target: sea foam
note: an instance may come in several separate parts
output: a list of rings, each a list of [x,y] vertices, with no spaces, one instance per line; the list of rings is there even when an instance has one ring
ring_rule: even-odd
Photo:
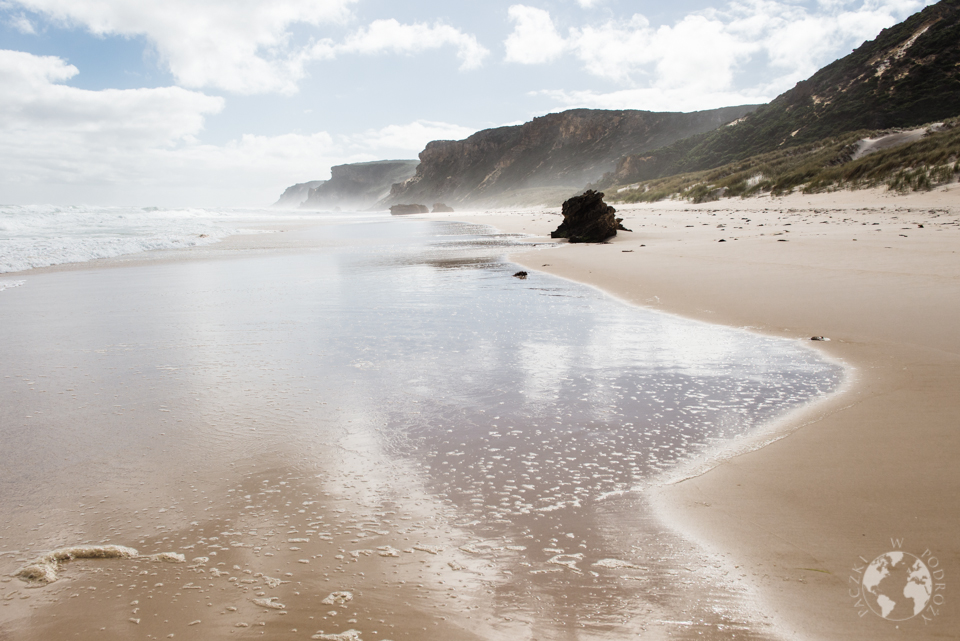
[[[225,213],[198,209],[174,209],[115,207],[0,206],[0,273],[14,272],[59,264],[80,262],[154,250],[210,244],[238,231],[227,224]]]
[[[23,280],[0,280],[0,291],[20,286],[26,282]]]
[[[185,558],[182,554],[168,552],[145,556],[140,556],[136,549],[118,545],[83,545],[60,548],[35,559],[19,569],[15,576],[26,582],[38,587],[58,581],[59,564],[76,559],[131,559],[136,558],[158,562],[181,563],[185,562]]]
[[[390,215],[381,213],[272,211],[260,209],[232,209],[66,206],[40,205],[22,206],[0,205],[0,273],[15,272],[60,264],[82,262],[160,249],[172,249],[212,244],[229,235],[266,232],[243,227],[269,222],[314,220],[335,221],[370,221]]]

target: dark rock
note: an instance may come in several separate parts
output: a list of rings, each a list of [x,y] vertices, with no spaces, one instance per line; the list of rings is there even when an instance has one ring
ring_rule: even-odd
[[[828,341],[829,339],[823,336],[814,336],[809,340],[816,341]]]
[[[604,194],[589,189],[583,194],[569,199],[562,204],[563,223],[551,234],[551,238],[566,238],[572,243],[595,243],[602,242],[612,237],[616,236],[619,222],[614,215],[616,210],[603,201]]]
[[[513,276],[519,279],[526,279],[528,275],[529,274],[525,271],[517,271]]]
[[[399,204],[390,207],[391,215],[398,215],[413,214],[424,213],[429,213],[429,208],[421,204]]]
[[[433,207],[433,213],[450,213],[455,212],[453,208],[443,203],[435,203]]]

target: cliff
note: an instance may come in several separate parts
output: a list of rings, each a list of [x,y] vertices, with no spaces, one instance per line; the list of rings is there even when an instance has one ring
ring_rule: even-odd
[[[326,181],[319,180],[300,183],[287,188],[273,206],[287,208],[298,208],[308,197],[310,191],[323,184]]]
[[[451,204],[525,204],[558,203],[615,168],[622,155],[660,147],[689,136],[714,129],[749,114],[757,106],[739,106],[691,113],[658,113],[634,110],[615,111],[579,109],[546,115],[524,124],[481,131],[461,141],[436,141],[429,143],[420,155],[420,164],[412,178],[394,186],[380,206],[409,202],[445,202]]]
[[[776,150],[786,150],[852,131],[915,127],[960,114],[960,0],[942,0],[879,34],[877,38],[862,45],[851,54],[827,66],[732,126],[689,138],[650,152],[636,151],[622,159],[616,170],[596,185],[601,188],[710,169]]]
[[[331,168],[331,178],[311,190],[301,208],[320,209],[363,210],[368,209],[389,194],[393,184],[407,179],[414,175],[418,160],[387,160],[340,165]]]

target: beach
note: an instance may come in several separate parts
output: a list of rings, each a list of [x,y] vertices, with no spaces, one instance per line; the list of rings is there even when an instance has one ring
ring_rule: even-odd
[[[897,628],[850,594],[849,576],[897,546],[924,559],[948,587],[957,564],[954,511],[958,365],[958,214],[954,191],[902,198],[866,192],[692,204],[674,202],[623,208],[625,231],[607,244],[567,246],[546,238],[561,220],[557,209],[456,213],[398,220],[370,215],[357,225],[322,219],[263,220],[218,243],[119,256],[2,275],[1,303],[33,314],[7,340],[2,426],[10,444],[4,469],[0,638],[211,638],[428,639],[805,638],[950,638],[957,613],[949,598]],[[135,557],[54,564],[55,581],[33,586],[12,575],[50,551],[79,545],[134,547]],[[692,428],[670,421],[672,403],[699,416]],[[655,404],[624,391],[639,383]],[[682,394],[721,400],[688,404]]]
[[[731,456],[703,474],[662,487],[657,501],[663,517],[729,563],[732,574],[751,586],[764,611],[787,638],[953,638],[959,609],[950,594],[952,577],[960,572],[960,546],[957,541],[960,438],[960,330],[956,321],[960,308],[960,187],[953,185],[929,193],[898,196],[876,190],[740,200],[732,199],[699,205],[679,201],[622,207],[618,213],[633,233],[621,232],[609,244],[565,247],[560,251],[514,254],[511,258],[528,268],[595,285],[629,302],[690,317],[797,340],[820,336],[830,339],[809,344],[848,367],[849,382],[840,393],[777,425],[777,438],[760,449]],[[941,604],[905,622],[890,622],[871,612],[857,595],[863,570],[877,555],[899,549],[934,561]],[[471,218],[509,230],[546,236],[560,221],[558,210],[530,210],[521,215],[497,214]]]
[[[551,276],[522,279],[504,254],[535,246],[548,255],[557,245],[477,224],[375,215],[261,213],[237,212],[245,232],[211,244],[192,244],[172,215],[178,246],[4,274],[0,321],[7,329],[0,403],[0,510],[5,522],[0,533],[0,636],[17,640],[60,638],[206,638],[225,635],[331,639],[506,639],[619,638],[641,632],[652,638],[771,638],[769,626],[750,608],[744,588],[726,580],[719,565],[652,515],[647,488],[663,474],[837,388],[843,369],[800,344],[630,306],[598,289]],[[216,211],[207,225],[235,224]]]

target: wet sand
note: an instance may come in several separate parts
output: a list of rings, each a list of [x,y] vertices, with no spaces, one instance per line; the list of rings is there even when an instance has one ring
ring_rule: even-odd
[[[619,213],[633,233],[622,232],[608,244],[515,254],[511,258],[527,268],[594,285],[635,304],[772,335],[793,338],[828,337],[813,346],[851,368],[850,384],[839,394],[777,425],[779,439],[758,450],[731,456],[707,472],[662,488],[657,501],[661,516],[723,561],[730,574],[750,586],[762,612],[786,638],[824,639],[954,638],[960,626],[960,610],[951,585],[960,578],[960,505],[960,392],[960,184],[902,197],[874,191],[723,201],[701,205],[671,202],[621,208]],[[860,577],[869,561],[890,550],[902,550],[927,560],[936,579],[932,608],[897,624],[874,614],[858,596]],[[560,223],[559,211],[535,209],[461,217],[515,232],[546,235]]]
[[[686,204],[640,208],[626,216],[627,233],[608,245],[537,250],[512,257],[532,271],[524,286],[536,287],[538,270],[597,286],[635,304],[793,339],[819,334],[832,339],[813,346],[849,365],[854,375],[844,392],[774,426],[789,437],[728,460],[706,474],[663,488],[653,497],[661,518],[651,516],[648,494],[615,494],[554,540],[539,540],[535,522],[484,517],[484,532],[466,510],[474,500],[442,486],[460,479],[440,469],[462,458],[460,448],[421,458],[392,436],[357,426],[393,427],[391,412],[370,412],[370,397],[353,389],[355,376],[324,388],[303,381],[304,364],[323,353],[318,342],[285,340],[266,324],[249,335],[231,330],[231,312],[210,302],[241,283],[271,310],[270,281],[310,273],[301,259],[354,241],[326,237],[309,224],[272,225],[273,234],[235,237],[211,246],[3,276],[26,284],[2,293],[42,297],[35,276],[48,273],[61,300],[96,308],[135,273],[148,293],[182,281],[198,306],[154,322],[182,325],[157,346],[149,327],[130,322],[158,303],[137,295],[124,302],[138,312],[77,328],[96,338],[81,346],[47,331],[44,319],[36,319],[33,338],[17,348],[36,355],[12,373],[16,416],[0,407],[6,425],[80,419],[87,431],[53,443],[8,474],[21,477],[6,494],[0,553],[5,573],[56,547],[107,542],[133,546],[142,556],[169,551],[186,555],[184,564],[132,559],[69,562],[57,582],[36,590],[9,576],[0,577],[0,639],[316,638],[409,639],[777,638],[779,632],[813,638],[951,637],[957,619],[950,601],[926,628],[862,617],[845,584],[851,567],[888,549],[890,537],[904,538],[904,549],[937,553],[950,578],[957,563],[953,498],[957,375],[957,211],[948,204],[882,199],[875,203],[856,193],[847,204],[747,201],[690,209]],[[529,500],[498,451],[472,462],[485,470],[484,513],[495,515],[501,500]],[[538,210],[470,218],[508,231],[545,234],[560,222],[556,212]],[[74,482],[53,492],[43,485],[46,468]],[[402,408],[428,397],[431,383],[417,381]],[[459,269],[456,259],[440,254],[428,258],[434,269]],[[100,441],[135,420],[139,433]],[[510,399],[493,394],[476,407],[487,411]],[[359,351],[353,364],[361,374],[374,364]],[[481,422],[477,447],[490,447],[487,426]],[[205,265],[231,264],[229,278]],[[545,493],[555,486],[537,483],[533,492]],[[565,456],[583,454],[571,441]],[[890,314],[891,296],[904,305]],[[354,599],[329,598],[344,590]]]
[[[798,391],[794,379],[816,358],[785,378],[773,364],[788,349],[787,366],[808,351],[774,340],[758,362],[738,365],[763,339],[659,315],[648,330],[673,341],[645,340],[636,310],[615,304],[594,290],[554,280],[511,278],[516,267],[498,261],[510,240],[451,227],[445,244],[396,253],[390,238],[361,225],[335,229],[318,224],[283,225],[264,235],[235,237],[213,246],[140,255],[3,276],[24,284],[1,293],[7,326],[0,421],[4,442],[0,500],[0,639],[171,638],[467,639],[770,638],[770,626],[726,568],[651,517],[647,496],[628,489],[714,440],[730,437],[765,417],[737,394],[773,409],[800,404],[817,386]],[[129,558],[79,559],[61,564],[58,580],[42,587],[11,575],[53,549],[108,544],[135,548]],[[690,429],[664,430],[658,421],[675,408],[715,417],[720,433],[690,421]],[[369,287],[383,273],[391,274],[391,289]],[[413,224],[388,226],[392,233],[420,233]],[[183,554],[183,563],[149,558],[164,553]],[[643,363],[663,369],[640,381]],[[608,341],[617,329],[633,343]],[[495,297],[478,307],[483,291]]]

